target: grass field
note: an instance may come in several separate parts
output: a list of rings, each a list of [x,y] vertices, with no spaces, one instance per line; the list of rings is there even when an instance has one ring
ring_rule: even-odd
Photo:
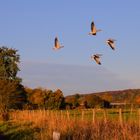
[[[140,110],[136,109],[135,110],[123,109],[124,110],[116,109],[93,109],[95,110],[89,109],[85,109],[87,110],[63,110],[61,111],[55,110],[49,111],[51,110],[36,110],[28,111],[30,110],[18,111],[11,111],[10,114],[10,120],[7,122],[0,122],[0,134],[3,139],[9,140],[51,140],[52,138],[53,132],[56,131],[60,133],[61,137],[62,140],[69,139],[67,138],[74,140],[130,140],[139,140],[140,138]]]

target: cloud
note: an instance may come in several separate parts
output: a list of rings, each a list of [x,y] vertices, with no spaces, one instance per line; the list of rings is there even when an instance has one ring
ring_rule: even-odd
[[[101,66],[80,66],[76,65],[56,64],[52,64],[37,62],[23,62],[25,63],[21,63],[21,70],[19,74],[19,75],[23,80],[23,84],[26,86],[34,88],[35,87],[39,87],[48,88],[54,90],[58,88],[60,88],[64,93],[64,95],[72,94],[77,93],[88,93],[100,91],[113,90],[121,89],[130,88],[134,86],[133,83],[124,79],[119,78],[118,75],[113,73],[106,69]]]

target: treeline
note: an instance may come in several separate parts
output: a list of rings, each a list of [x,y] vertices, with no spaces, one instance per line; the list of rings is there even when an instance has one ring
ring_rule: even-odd
[[[65,100],[70,103],[74,105],[74,106],[78,106],[85,102],[87,105],[87,107],[105,107],[110,108],[115,107],[119,108],[126,107],[124,108],[136,107],[140,107],[140,89],[126,89],[128,90],[124,90],[110,91],[102,92],[86,94],[77,94],[65,97]]]
[[[67,97],[65,98],[62,91],[59,89],[58,89],[55,91],[39,88],[32,89],[30,88],[25,88],[26,102],[23,107],[25,109],[67,109],[84,108],[91,108],[98,107],[102,108],[105,107],[109,107],[109,102],[105,100],[104,100],[99,97],[95,95],[90,95],[83,97],[78,94],[73,95],[75,96]]]
[[[14,82],[11,80],[12,81],[2,80],[0,79],[1,102],[3,100],[3,103],[7,104],[8,108],[13,109],[70,109],[91,108],[108,108],[112,107],[110,103],[126,103],[127,106],[131,106],[131,105],[140,107],[140,90],[138,89],[125,90],[117,91],[112,91],[96,93],[88,94],[76,94],[64,97],[64,96],[63,92],[59,89],[55,91],[49,90],[51,89],[36,88],[32,89],[27,87],[22,86],[18,81]],[[0,106],[4,104],[0,103]]]
[[[8,108],[11,109],[66,109],[91,108],[100,108],[109,107],[109,103],[110,104],[108,101],[104,100],[96,95],[89,95],[85,96],[78,94],[76,94],[72,96],[64,97],[63,92],[59,89],[58,89],[55,91],[50,90],[41,88],[37,88],[33,89],[25,87],[25,89],[23,86],[19,85],[17,87],[17,85],[12,88],[15,88],[12,96],[12,94],[11,93],[9,97],[7,95],[5,98],[6,101],[8,97],[9,99],[7,103]],[[6,87],[4,92],[10,88],[12,87],[10,86],[8,87]],[[10,90],[11,92],[11,89]]]
[[[54,92],[51,90],[44,89],[40,88],[30,89],[32,88],[25,88],[25,92],[27,99],[25,106],[24,104],[24,109],[64,109],[65,107],[65,101],[63,93],[60,89],[58,89],[55,91]]]
[[[0,101],[1,109],[5,109],[6,106],[9,109],[67,109],[86,108],[100,108],[109,107],[109,102],[101,98],[96,95],[88,95],[84,96],[79,94],[76,94],[72,96],[64,97],[64,96],[63,92],[59,89],[55,90],[57,91],[48,90],[50,89],[37,88],[33,89],[25,87],[18,82],[19,81],[15,81],[3,80],[1,78],[0,83],[0,95],[1,103]]]
[[[70,109],[81,108],[109,108],[110,106],[110,102],[109,102],[106,100],[105,100],[98,96],[93,94],[89,95],[88,95],[77,94],[73,95],[65,97],[65,99],[66,109]]]
[[[13,102],[12,99],[9,101],[10,105],[11,108],[24,109],[71,109],[90,108],[104,108],[119,107],[123,107],[123,106],[127,107],[131,107],[132,105],[138,107],[140,106],[140,90],[138,89],[133,89],[117,91],[100,92],[96,93],[88,94],[76,94],[64,97],[64,96],[63,92],[59,89],[58,89],[55,91],[49,90],[51,89],[36,88],[32,89],[27,87],[19,86],[14,90],[16,90]],[[112,103],[121,103],[114,106],[112,106]]]

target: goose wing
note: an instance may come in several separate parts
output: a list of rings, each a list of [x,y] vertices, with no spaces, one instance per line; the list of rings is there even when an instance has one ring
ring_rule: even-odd
[[[93,21],[91,23],[91,31],[93,32],[95,25]]]
[[[114,43],[114,40],[112,39],[108,39],[108,42],[113,43]]]
[[[108,44],[114,51],[115,47],[114,43],[110,42],[108,42]]]
[[[94,22],[92,22],[91,25],[91,31],[93,35],[96,35],[97,30],[96,29]]]
[[[100,58],[100,56],[103,54],[95,54],[90,57],[92,58],[90,59],[95,60],[96,63],[100,65],[101,65]]]
[[[112,50],[116,49],[115,48],[115,46],[114,41],[110,40],[112,41],[108,40],[107,44],[111,47]]]
[[[95,54],[96,57],[101,57],[103,55],[101,54]]]
[[[58,39],[59,38],[55,37],[55,42],[54,40],[55,47],[58,46]]]
[[[59,42],[57,37],[56,37],[54,42],[55,46],[54,47],[58,49],[59,48],[60,48]]]
[[[94,57],[94,61],[95,60],[97,64],[101,65],[100,58],[101,57]]]
[[[117,40],[111,38],[106,41],[108,41],[112,43],[115,43],[113,42]]]

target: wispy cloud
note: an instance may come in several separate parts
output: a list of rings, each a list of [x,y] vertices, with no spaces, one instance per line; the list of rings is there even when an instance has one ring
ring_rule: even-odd
[[[131,88],[134,86],[133,83],[124,79],[118,78],[118,75],[115,74],[106,69],[101,66],[82,66],[74,65],[56,64],[52,64],[37,62],[23,62],[25,63],[21,63],[21,71],[19,74],[20,77],[22,77],[24,85],[30,87],[40,87],[38,86],[55,90],[55,89],[59,88],[63,91],[65,95],[76,93],[85,93],[109,90],[115,90],[120,89]]]

